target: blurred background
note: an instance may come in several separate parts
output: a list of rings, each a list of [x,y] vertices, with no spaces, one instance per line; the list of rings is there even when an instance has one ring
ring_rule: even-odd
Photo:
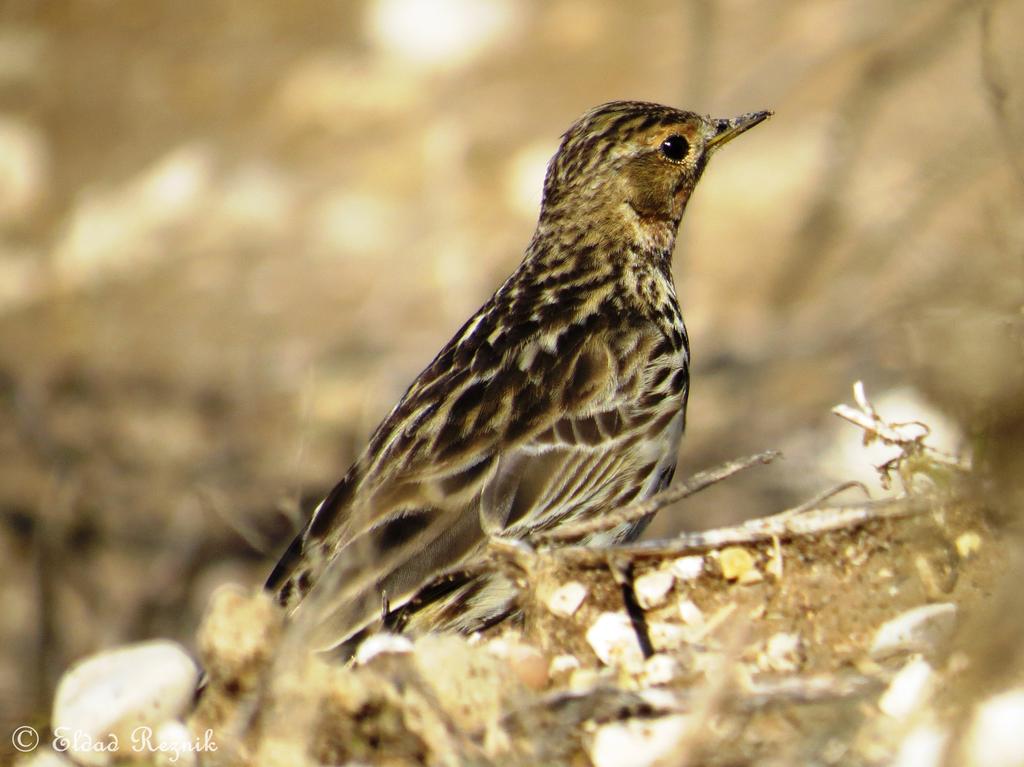
[[[695,353],[689,423],[678,477],[754,451],[780,447],[786,460],[747,473],[662,513],[650,535],[719,524],[792,506],[839,481],[873,475],[857,431],[828,413],[860,378],[886,418],[923,418],[949,450],[962,449],[994,405],[1013,397],[1024,289],[1024,2],[1020,0],[642,0],[474,0],[109,1],[97,0],[0,0],[0,731],[45,718],[54,682],[70,661],[99,648],[143,637],[170,636],[189,643],[211,590],[223,582],[259,583],[317,501],[335,482],[411,379],[516,265],[533,229],[544,168],[563,131],[590,106],[619,98],[653,100],[722,117],[770,107],[777,115],[717,155],[689,206],[676,253],[676,278]]]

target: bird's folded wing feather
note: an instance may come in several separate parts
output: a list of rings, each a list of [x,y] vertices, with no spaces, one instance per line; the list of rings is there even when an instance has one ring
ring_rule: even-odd
[[[460,352],[454,341],[417,380],[375,434],[362,458],[318,509],[313,521],[275,570],[267,587],[279,589],[285,604],[306,596],[295,613],[314,622],[319,645],[340,643],[367,624],[383,609],[401,606],[435,575],[478,551],[489,533],[522,534],[551,526],[583,509],[623,502],[639,492],[668,454],[673,468],[686,392],[685,358],[676,363],[658,334],[633,328],[611,330],[606,323],[601,332],[563,333],[548,341],[535,335],[494,358],[488,370],[477,364],[479,351],[460,365],[444,357]]]

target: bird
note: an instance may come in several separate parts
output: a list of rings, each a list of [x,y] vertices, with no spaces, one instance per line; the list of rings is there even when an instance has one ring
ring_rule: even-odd
[[[281,557],[265,585],[317,649],[352,654],[354,643],[377,629],[472,632],[492,625],[516,613],[516,585],[487,557],[487,543],[495,537],[528,544],[560,526],[585,521],[660,492],[672,481],[685,424],[689,387],[690,347],[672,276],[673,251],[682,215],[710,157],[726,143],[772,115],[761,110],[725,120],[643,101],[614,101],[590,109],[565,132],[545,174],[539,222],[519,265],[416,378],[373,433],[368,444]],[[636,539],[650,518],[590,533],[575,543],[604,546]]]

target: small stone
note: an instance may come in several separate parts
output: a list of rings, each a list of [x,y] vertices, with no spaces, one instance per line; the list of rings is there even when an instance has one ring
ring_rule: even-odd
[[[637,691],[637,696],[653,710],[670,710],[679,706],[679,700],[677,691],[655,687],[649,687]]]
[[[648,628],[649,637],[655,649],[660,650],[673,649],[688,641],[690,633],[686,628],[676,623],[661,621],[648,621]]]
[[[742,573],[741,573],[737,581],[740,585],[751,585],[764,581],[764,576],[760,570],[755,567]]]
[[[599,659],[607,666],[621,666],[629,670],[639,670],[643,666],[644,656],[630,618],[623,612],[603,612],[586,632],[587,641]]]
[[[974,767],[1024,767],[1024,739],[1020,736],[1024,728],[1024,689],[1019,688],[991,697],[978,706],[967,737],[968,764]]]
[[[370,636],[358,646],[355,656],[355,660],[358,665],[364,665],[377,656],[383,654],[406,654],[412,652],[414,648],[412,641],[407,637],[401,635],[388,633],[379,633]]]
[[[678,663],[673,656],[663,653],[657,653],[646,659],[641,675],[641,680],[644,685],[651,686],[668,684],[678,676],[680,668]]]
[[[931,666],[922,658],[917,657],[899,669],[889,686],[879,699],[878,706],[883,713],[895,719],[904,719],[914,712],[926,701],[934,687],[935,675]]]
[[[669,593],[673,587],[675,579],[671,572],[664,570],[657,570],[646,573],[634,581],[634,590],[639,604],[643,609],[648,610],[663,605],[666,601]]]
[[[681,621],[689,626],[696,627],[703,626],[705,621],[703,613],[697,605],[692,601],[688,599],[681,599],[678,603],[678,609]]]
[[[582,604],[588,593],[587,587],[577,581],[571,581],[562,585],[553,591],[546,600],[546,605],[551,612],[562,617],[571,617]]]
[[[932,725],[921,725],[911,730],[903,739],[895,759],[892,763],[892,767],[938,767],[942,765],[949,733]]]
[[[762,667],[768,670],[783,672],[795,671],[800,665],[802,658],[802,645],[799,634],[780,632],[769,638],[766,644],[765,649],[760,659]]]
[[[579,669],[581,666],[579,659],[570,654],[561,654],[552,658],[549,669],[549,674],[554,675]]]
[[[955,625],[957,609],[951,602],[925,605],[906,611],[881,625],[876,631],[869,654],[875,658],[883,658],[899,652],[933,652],[942,648],[951,638]]]
[[[958,536],[955,542],[955,546],[959,556],[963,559],[967,559],[972,557],[977,554],[980,549],[982,544],[982,540],[979,534],[972,531],[968,531]]]
[[[746,575],[756,568],[754,558],[746,548],[731,546],[720,551],[719,564],[724,578],[731,581],[737,581],[750,576]]]
[[[629,719],[623,722],[615,722],[601,726],[596,732],[590,745],[589,754],[594,767],[652,767],[656,764],[665,763],[673,756],[678,757],[678,748],[687,731],[687,716],[674,715],[652,720]]]
[[[168,640],[157,640],[110,650],[91,657],[75,665],[65,673],[57,687],[52,716],[52,726],[55,737],[62,739],[74,760],[85,765],[107,765],[115,758],[113,752],[99,748],[97,744],[112,743],[116,736],[122,748],[127,748],[126,736],[136,727],[145,726],[153,727],[182,716],[191,704],[198,679],[198,667],[181,646]]]
[[[682,581],[687,581],[694,580],[702,574],[704,569],[704,557],[700,555],[691,555],[682,557],[673,561],[670,568],[673,575],[678,579]]]

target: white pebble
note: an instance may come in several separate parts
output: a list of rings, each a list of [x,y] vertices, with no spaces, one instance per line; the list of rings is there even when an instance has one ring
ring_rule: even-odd
[[[155,726],[180,717],[191,704],[198,679],[198,667],[182,647],[172,641],[156,640],[103,652],[78,663],[65,673],[57,687],[52,716],[53,735],[64,739],[70,756],[83,765],[104,765],[112,762],[113,754],[98,747],[116,736],[122,749],[128,747],[123,738],[137,726]]]
[[[799,666],[801,659],[801,641],[798,634],[779,632],[768,639],[762,658],[763,665],[770,670],[784,672],[795,671]]]
[[[630,618],[623,612],[605,612],[600,615],[587,632],[586,639],[599,659],[607,665],[615,665],[624,667],[629,670],[638,670],[642,668],[644,661],[643,653]]]
[[[675,559],[671,566],[671,572],[677,579],[685,581],[694,580],[702,574],[704,569],[704,557],[700,555],[690,555]]]
[[[973,767],[1024,767],[1024,689],[1017,689],[991,697],[978,707],[967,738],[969,759],[967,763]]]
[[[681,599],[678,604],[678,609],[681,620],[689,626],[702,626],[705,621],[702,611],[695,603],[688,599]]]
[[[364,665],[379,654],[404,654],[412,652],[413,644],[409,638],[401,635],[388,633],[379,633],[370,636],[360,644],[356,652],[355,658],[357,665]]]
[[[924,725],[913,728],[904,738],[894,760],[890,767],[940,767],[943,763],[943,758],[948,738],[948,733],[931,725]]]
[[[879,709],[888,716],[897,719],[906,718],[920,707],[930,695],[935,683],[933,668],[922,658],[917,657],[900,669],[892,680],[889,686],[881,696],[878,703]]]
[[[672,681],[678,676],[680,668],[675,658],[665,653],[656,653],[645,661],[641,677],[643,684],[653,686],[666,684]]]
[[[678,756],[677,750],[686,732],[687,717],[679,714],[652,720],[631,719],[624,722],[616,722],[604,725],[597,730],[590,746],[590,757],[594,767],[648,767],[665,761],[672,756]]]
[[[551,593],[546,602],[549,610],[554,614],[565,617],[571,617],[582,604],[588,593],[587,587],[575,580],[564,584]]]
[[[648,687],[637,691],[638,697],[642,700],[652,709],[656,710],[660,709],[667,710],[678,706],[679,700],[677,693],[665,688]]]
[[[875,633],[870,652],[872,657],[881,658],[900,652],[929,652],[941,648],[950,638],[955,627],[957,608],[953,603],[941,603],[920,606],[904,612],[881,625]]]
[[[549,668],[549,673],[552,675],[577,669],[581,666],[579,659],[570,654],[561,654],[552,658]]]
[[[958,536],[955,542],[955,547],[960,557],[964,559],[968,559],[978,554],[982,545],[982,538],[977,532],[971,531],[967,531]]]
[[[664,649],[675,648],[684,643],[689,642],[691,633],[684,627],[678,624],[661,621],[648,621],[648,634],[652,644],[657,649]]]
[[[656,570],[647,573],[637,578],[634,583],[634,589],[639,605],[646,610],[660,606],[666,602],[668,595],[674,584],[674,575],[667,570]]]

